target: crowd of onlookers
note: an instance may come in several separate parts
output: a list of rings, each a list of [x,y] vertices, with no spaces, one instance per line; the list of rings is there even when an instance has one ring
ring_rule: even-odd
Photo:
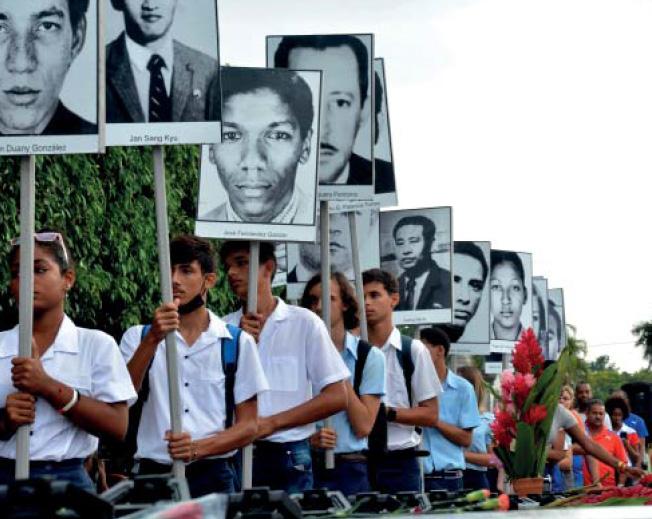
[[[277,262],[272,244],[261,242],[257,280],[257,308],[247,308],[250,252],[249,242],[223,242],[219,251],[220,266],[241,308],[221,318],[206,307],[207,293],[217,284],[218,264],[211,243],[195,236],[180,236],[170,242],[173,301],[164,302],[147,322],[126,330],[119,345],[102,331],[77,327],[65,313],[66,295],[76,283],[75,264],[62,234],[47,230],[35,234],[33,352],[30,358],[18,358],[18,327],[0,333],[0,485],[14,480],[17,429],[29,426],[30,475],[63,479],[90,490],[101,489],[123,477],[170,473],[174,463],[183,464],[191,495],[234,491],[242,487],[242,448],[253,444],[253,485],[296,492],[321,486],[352,494],[372,490],[385,492],[506,488],[500,462],[493,453],[491,406],[481,371],[472,366],[449,369],[450,340],[442,328],[421,328],[418,339],[401,334],[391,319],[400,299],[397,278],[377,268],[363,272],[364,301],[358,301],[349,280],[335,272],[330,280],[330,326],[322,321],[322,279],[317,275],[307,283],[300,305],[290,305],[271,292]],[[604,403],[593,400],[588,383],[563,388],[550,431],[547,469],[554,491],[598,481],[607,484],[637,477],[646,461],[645,448],[647,433],[643,420],[631,412],[625,393],[616,393]],[[166,338],[171,334],[176,337],[182,432],[171,432]],[[13,240],[10,256],[12,295],[19,299],[19,242]],[[361,339],[359,315],[366,312],[367,340]],[[94,482],[89,476],[88,459],[97,459]],[[334,452],[334,468],[328,467],[326,452]]]

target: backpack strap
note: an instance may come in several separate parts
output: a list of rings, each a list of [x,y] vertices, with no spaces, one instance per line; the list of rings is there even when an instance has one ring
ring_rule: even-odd
[[[412,405],[412,376],[414,372],[414,364],[412,358],[412,338],[405,335],[401,335],[401,351],[398,357],[399,363],[402,368],[407,390],[408,398],[410,405]]]
[[[242,329],[230,324],[226,324],[227,328],[233,338],[223,338],[221,341],[221,351],[222,367],[225,377],[225,430],[233,425],[233,421],[235,409],[235,399],[234,390],[239,354],[239,341]]]
[[[364,368],[369,353],[372,347],[369,343],[361,339],[360,339],[358,343],[357,352],[357,358],[355,363],[355,367],[353,381],[353,387],[356,395],[360,396],[360,385],[361,385]]]

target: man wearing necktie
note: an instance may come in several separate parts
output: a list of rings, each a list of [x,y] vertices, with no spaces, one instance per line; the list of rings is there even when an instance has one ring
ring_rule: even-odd
[[[436,232],[436,226],[432,220],[422,215],[402,217],[393,228],[393,235],[398,263],[403,272],[399,277],[399,289],[400,301],[395,310],[400,311],[438,309],[451,308],[451,275],[449,271],[440,267],[431,257],[431,251]]]
[[[218,64],[216,60],[173,39],[171,28],[179,0],[111,0],[112,6],[124,15],[125,31],[107,46],[107,83],[106,94],[108,123],[134,123],[189,122],[219,120],[220,109]]]

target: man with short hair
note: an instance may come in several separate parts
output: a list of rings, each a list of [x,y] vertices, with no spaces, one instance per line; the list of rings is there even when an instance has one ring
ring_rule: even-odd
[[[0,135],[72,135],[97,133],[97,125],[84,120],[64,106],[59,97],[70,67],[84,46],[87,27],[86,14],[90,0],[32,0],[28,1],[0,0],[0,22],[2,29],[0,36],[0,58],[2,62],[0,69]]]
[[[297,185],[297,170],[300,164],[306,164],[310,158],[314,116],[311,90],[305,80],[298,74],[283,70],[236,68],[225,68],[222,73],[223,100],[222,143],[210,145],[210,160],[216,167],[220,182],[227,194],[227,201],[200,217],[205,220],[281,224],[313,224],[315,204]]]
[[[370,64],[369,55],[366,45],[354,35],[329,35],[323,36],[308,35],[304,36],[284,36],[274,55],[274,66],[278,68],[288,68],[296,70],[320,70],[324,71],[322,88],[323,94],[321,121],[319,165],[320,185],[371,185],[373,181],[373,167],[370,161],[353,153],[354,144],[359,130],[365,120],[370,120],[369,102]]]
[[[236,329],[229,327],[205,307],[208,290],[215,286],[216,278],[214,254],[211,244],[202,238],[188,235],[174,238],[170,244],[172,275],[173,302],[164,303],[156,310],[151,327],[135,326],[125,331],[120,346],[135,387],[140,391],[143,385],[149,389],[138,428],[136,457],[138,464],[138,474],[170,473],[173,460],[184,460],[191,496],[196,497],[215,492],[234,492],[236,479],[230,459],[238,449],[252,442],[257,432],[257,400],[268,388],[255,343],[247,333],[242,332],[238,340]],[[169,332],[175,332],[178,345],[179,380],[183,424],[183,433],[171,434],[165,339]],[[222,354],[225,350],[224,341],[237,341],[235,356],[237,364],[232,387],[233,409],[227,407],[228,392]]]
[[[216,60],[173,39],[171,29],[179,0],[111,0],[112,8],[123,13],[125,29],[106,49],[106,123],[129,123],[190,122],[219,120],[220,105],[218,64]]]
[[[585,381],[581,381],[576,385],[575,392],[575,398],[576,410],[582,419],[582,421],[586,421],[588,417],[588,405],[593,399],[594,401],[591,384]],[[607,429],[611,431],[612,427],[610,418],[608,414],[604,413],[604,424]]]
[[[400,301],[396,309],[400,311],[451,308],[451,275],[449,271],[440,267],[432,258],[431,253],[436,233],[436,226],[432,220],[422,215],[412,215],[401,218],[395,225],[392,233],[395,245],[397,260],[402,271],[399,277],[399,287]]]
[[[453,320],[451,324],[442,326],[452,343],[457,342],[463,335],[467,325],[475,315],[479,306],[482,294],[488,274],[488,265],[484,254],[481,248],[473,242],[457,241],[454,244],[453,267]]]
[[[273,243],[260,242],[259,268],[257,274],[258,305],[256,309],[247,309],[249,269],[249,241],[227,241],[221,245],[220,258],[231,289],[242,306],[239,310],[226,316],[225,322],[239,325],[256,339],[264,370],[271,389],[260,397],[258,432],[254,450],[253,472],[254,486],[266,486],[291,493],[302,492],[313,487],[312,465],[309,438],[315,431],[315,422],[345,409],[347,405],[347,394],[344,382],[350,376],[349,372],[333,344],[324,323],[312,312],[306,309],[287,304],[272,294],[272,280],[277,267]]]
[[[587,417],[586,421],[588,436],[612,456],[616,458],[621,462],[618,473],[618,481],[616,481],[614,468],[598,460],[598,476],[602,485],[607,486],[613,486],[617,484],[624,484],[627,474],[625,470],[628,460],[627,454],[621,440],[616,434],[609,430],[604,426],[605,416],[605,407],[602,401],[594,399],[587,402]],[[592,481],[591,475],[585,464],[584,473],[584,480],[586,484],[597,483],[596,481]]]
[[[450,341],[444,331],[436,327],[430,327],[421,330],[420,334],[422,342],[427,348],[442,386],[443,391],[439,398],[439,417],[436,426],[424,428],[424,445],[430,454],[424,461],[425,491],[438,490],[460,491],[463,487],[463,472],[466,467],[463,449],[470,447],[472,441],[473,429],[480,425],[480,417],[474,390],[470,383],[447,368],[446,362],[450,347]]]
[[[386,406],[387,436],[387,451],[370,458],[370,472],[373,488],[384,493],[395,493],[399,491],[421,491],[421,479],[417,448],[420,442],[420,436],[416,427],[435,427],[438,422],[438,397],[443,391],[428,351],[421,341],[402,335],[393,323],[392,314],[399,302],[398,282],[391,273],[378,269],[371,269],[363,272],[363,280],[369,342],[382,350],[386,361],[386,395],[382,398]]]

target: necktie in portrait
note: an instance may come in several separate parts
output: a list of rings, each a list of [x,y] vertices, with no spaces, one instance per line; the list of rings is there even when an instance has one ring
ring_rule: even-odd
[[[150,73],[149,102],[149,122],[171,122],[171,102],[166,90],[165,81],[162,73],[162,69],[167,66],[164,60],[159,54],[153,54],[150,59],[147,67]]]

